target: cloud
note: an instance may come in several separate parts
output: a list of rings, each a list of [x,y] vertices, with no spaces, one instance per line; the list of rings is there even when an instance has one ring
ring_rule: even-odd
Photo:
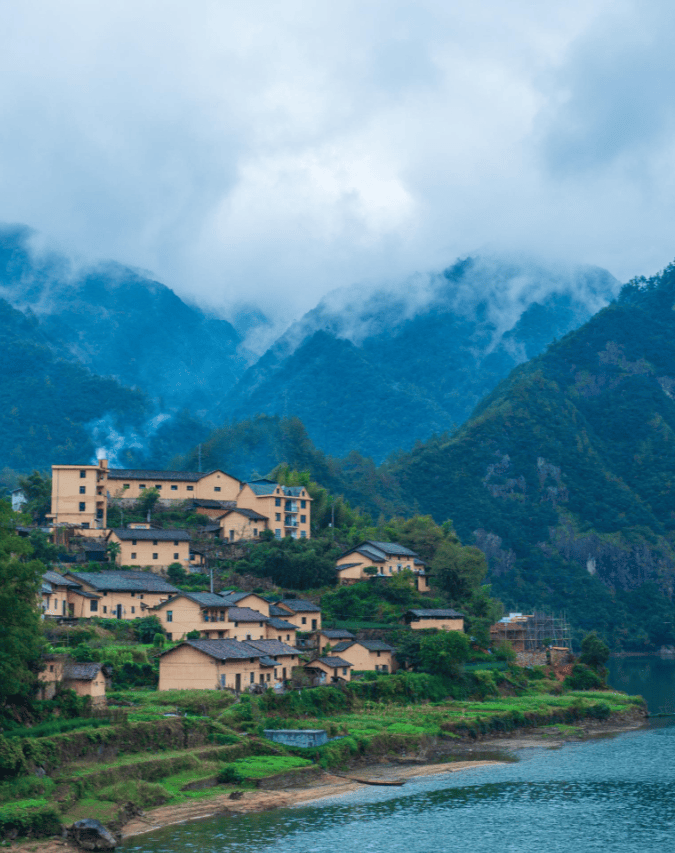
[[[10,9],[0,33],[0,73],[6,84],[0,92],[0,221],[28,223],[60,247],[89,260],[104,257],[147,269],[186,298],[232,314],[253,303],[285,325],[334,288],[356,282],[406,281],[413,272],[439,269],[476,249],[523,251],[607,267],[620,278],[657,271],[675,255],[671,225],[675,202],[671,49],[675,12],[664,0],[591,0],[536,4],[528,0],[475,0],[474,4],[426,0],[347,0],[335,5],[296,0],[243,4],[205,0],[193,5],[171,0],[101,4],[70,0],[54,4],[26,0]]]

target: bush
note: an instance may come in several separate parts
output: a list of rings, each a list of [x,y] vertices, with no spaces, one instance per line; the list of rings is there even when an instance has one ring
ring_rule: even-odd
[[[593,670],[589,667],[583,664],[578,663],[573,667],[571,675],[566,678],[564,682],[565,687],[572,690],[595,690],[605,688],[605,681]]]
[[[147,644],[153,643],[155,635],[159,633],[163,634],[162,624],[157,616],[148,616],[134,621],[133,625],[133,629],[136,640],[140,643]]]
[[[0,836],[5,836],[16,833],[20,836],[45,837],[61,833],[61,822],[55,807],[48,805],[43,800],[26,800],[19,803],[14,803],[0,808]]]
[[[199,630],[194,629],[187,633],[186,638],[186,639],[191,640],[199,639],[201,635]]]
[[[227,764],[219,771],[216,778],[219,784],[227,784],[240,785],[246,781],[243,776],[237,768],[231,764]]]
[[[25,772],[26,768],[23,753],[19,744],[10,742],[4,736],[0,735],[0,779],[6,779],[15,777]]]

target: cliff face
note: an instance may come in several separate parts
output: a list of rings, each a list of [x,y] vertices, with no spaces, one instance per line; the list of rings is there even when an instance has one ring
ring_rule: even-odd
[[[518,368],[481,403],[465,426],[451,439],[436,439],[398,460],[391,468],[406,494],[439,520],[452,518],[461,537],[474,540],[488,555],[496,588],[510,604],[524,606],[542,599],[559,607],[583,606],[583,596],[616,604],[639,590],[656,591],[669,611],[675,575],[675,291],[675,268],[669,267],[662,275],[626,285],[617,301],[535,359]]]

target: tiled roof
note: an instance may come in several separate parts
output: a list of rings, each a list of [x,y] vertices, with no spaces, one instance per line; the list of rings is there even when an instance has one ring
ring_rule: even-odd
[[[355,635],[347,630],[341,629],[322,629],[319,633],[323,636],[330,639],[355,639]]]
[[[283,492],[285,497],[302,497],[310,500],[309,496],[304,487],[282,487]]]
[[[238,514],[253,520],[267,521],[267,517],[250,509],[235,506],[226,510],[219,518],[223,518],[232,513]]]
[[[362,563],[349,563],[345,564],[337,565],[336,567],[338,571],[362,565]]]
[[[289,599],[278,602],[278,604],[286,607],[293,612],[297,613],[302,612],[321,612],[321,607],[309,601],[298,599]]]
[[[190,541],[190,535],[188,531],[183,529],[156,529],[122,528],[116,528],[112,530],[120,540],[127,541],[137,540],[152,541]]]
[[[347,640],[337,643],[333,646],[333,651],[338,652],[342,652],[344,651],[356,643],[355,639]]]
[[[54,571],[49,570],[43,573],[42,578],[47,583],[69,587],[76,587],[80,585],[76,582],[69,579]]]
[[[236,502],[234,501],[215,500],[207,499],[194,499],[190,502],[193,507],[216,509],[224,509],[222,510],[230,509],[236,506]]]
[[[124,480],[125,479],[135,480],[139,479],[165,481],[169,480],[180,481],[195,482],[213,472],[167,471],[143,469],[108,469],[108,479]]]
[[[386,651],[393,652],[394,648],[386,643],[382,641],[378,640],[358,640],[357,642],[361,645],[366,648],[370,651]]]
[[[258,481],[246,483],[257,496],[266,496],[275,494],[278,484],[270,481]]]
[[[87,663],[68,663],[64,668],[64,679],[68,679],[90,681],[96,678],[102,668],[100,663],[89,662]]]
[[[452,618],[456,619],[463,618],[463,614],[460,613],[451,608],[445,609],[411,609],[406,612],[413,615],[418,618]]]
[[[217,639],[209,640],[205,639],[203,640],[186,640],[184,644],[189,645],[219,660],[260,658],[262,653],[247,643],[232,639]],[[167,654],[174,650],[169,650],[162,654]]]
[[[271,639],[266,640],[246,640],[247,644],[270,656],[276,656],[297,655],[298,651],[286,643]]]
[[[208,606],[225,607],[226,603],[223,597],[215,593],[205,592],[201,593],[197,592],[182,592],[183,595],[188,598],[203,606]]]
[[[297,630],[297,626],[294,625],[282,619],[278,618],[269,618],[267,623],[269,626],[278,630]]]
[[[259,661],[261,666],[270,667],[278,667],[278,662],[266,655],[261,656]]]
[[[129,591],[179,593],[178,589],[156,574],[149,572],[125,571],[106,571],[101,573],[93,572],[89,573],[69,572],[71,576],[81,582],[85,582],[98,590],[115,591]]]
[[[417,557],[416,552],[396,543],[381,542],[372,540],[366,540],[355,547],[344,552],[341,556],[342,557],[355,552],[361,553],[374,561],[379,562],[392,557],[399,557],[407,559]]]
[[[354,665],[349,662],[338,656],[330,655],[319,658],[318,661],[330,667],[351,667]],[[307,665],[311,667],[311,663]]]
[[[268,618],[259,612],[247,607],[232,607],[230,606],[228,610],[228,620],[238,622],[266,622]]]
[[[81,542],[81,546],[83,550],[91,552],[95,552],[106,551],[107,545],[106,540],[96,539],[89,539]]]
[[[288,611],[275,605],[270,605],[270,616],[275,617],[288,617]]]

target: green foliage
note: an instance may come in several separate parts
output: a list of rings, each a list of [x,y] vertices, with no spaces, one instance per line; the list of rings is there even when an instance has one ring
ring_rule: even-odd
[[[180,563],[175,562],[168,565],[167,576],[169,582],[175,585],[180,585],[186,582],[188,575]]]
[[[24,772],[26,768],[23,753],[19,744],[11,741],[0,734],[0,779],[5,779],[12,778],[19,775]]]
[[[104,788],[97,792],[98,799],[111,801],[122,805],[130,802],[141,808],[154,808],[162,805],[170,799],[170,794],[161,784],[153,783],[142,780],[129,780]]]
[[[18,487],[22,489],[28,502],[22,511],[29,514],[34,522],[38,524],[45,524],[46,516],[51,510],[51,498],[52,482],[51,477],[38,471],[34,471],[29,475],[18,479]]]
[[[566,678],[564,682],[565,687],[572,690],[593,690],[602,689],[605,685],[604,679],[594,670],[584,664],[578,663],[573,666],[571,675]]]
[[[161,496],[159,490],[154,487],[150,488],[147,488],[142,491],[136,502],[136,507],[138,511],[144,515],[152,511],[157,503]]]
[[[15,833],[21,836],[38,838],[61,834],[61,821],[56,807],[40,799],[31,799],[0,806],[0,836],[4,837]]]
[[[186,639],[191,640],[199,639],[201,635],[199,630],[195,629],[196,630],[189,631],[186,636]]]
[[[159,650],[163,648],[165,644],[165,637],[163,633],[155,633],[153,640],[153,644],[154,648]]]
[[[246,557],[235,564],[237,572],[250,574],[260,577],[270,577],[274,583],[287,589],[301,590],[336,583],[335,562],[340,550],[330,541],[318,539],[296,540],[288,537],[280,540],[264,541],[248,547]]]
[[[463,664],[469,659],[470,649],[470,643],[468,637],[459,631],[440,631],[440,632],[423,636],[420,643],[419,660],[420,669],[428,673],[451,678],[460,674]]]
[[[153,615],[141,618],[142,619],[132,620],[133,629],[136,640],[140,643],[147,644],[154,643],[154,638],[158,633],[163,634],[163,630],[162,625],[158,617]]]
[[[610,652],[609,648],[600,638],[595,631],[586,635],[581,642],[581,655],[578,662],[585,664],[600,674],[605,674],[605,666],[610,656]]]

